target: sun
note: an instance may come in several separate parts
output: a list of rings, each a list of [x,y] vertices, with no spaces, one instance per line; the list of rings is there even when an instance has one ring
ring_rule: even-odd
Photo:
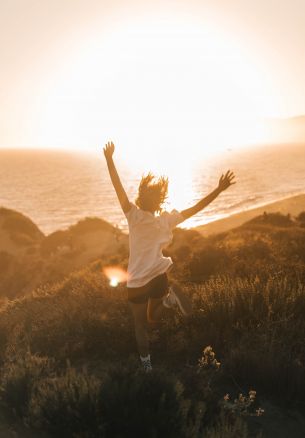
[[[123,157],[126,163],[136,165],[148,159],[153,163],[172,160],[174,155],[178,164],[187,150],[189,159],[221,152],[228,146],[259,142],[264,134],[260,119],[273,110],[271,86],[263,69],[255,62],[241,42],[237,43],[232,36],[208,23],[187,22],[177,18],[167,22],[156,21],[152,17],[151,21],[131,21],[100,34],[91,35],[78,52],[62,60],[58,71],[52,77],[53,86],[49,87],[45,98],[44,119],[40,125],[44,135],[56,136],[64,141],[71,135],[88,144],[99,144],[102,139],[111,139],[123,146]]]

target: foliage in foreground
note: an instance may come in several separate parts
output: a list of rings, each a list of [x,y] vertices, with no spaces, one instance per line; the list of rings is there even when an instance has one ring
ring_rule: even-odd
[[[255,279],[245,279],[225,277],[217,277],[201,284],[185,286],[185,291],[192,296],[194,311],[193,315],[186,321],[174,312],[170,312],[159,332],[152,340],[152,360],[166,363],[174,369],[186,363],[195,363],[203,345],[212,345],[228,373],[240,382],[250,383],[265,392],[292,400],[302,400],[305,389],[305,285],[297,281],[291,282],[284,276],[271,274],[267,280],[261,280],[258,275]],[[56,358],[57,362],[63,364],[69,359],[72,364],[86,364],[101,361],[107,364],[119,361],[136,353],[132,319],[126,302],[124,289],[109,287],[96,265],[89,269],[70,276],[64,282],[38,290],[31,296],[11,302],[2,308],[0,322],[0,363],[4,364],[22,352],[30,351],[34,354]]]
[[[230,408],[226,407],[222,401],[217,400],[217,395],[210,386],[212,380],[216,381],[219,364],[216,368],[209,360],[213,351],[209,346],[204,352],[197,368],[193,369],[193,375],[202,391],[200,398],[190,398],[179,376],[160,368],[148,374],[138,368],[132,360],[122,366],[111,367],[99,377],[88,374],[86,370],[78,371],[68,364],[64,369],[48,375],[45,371],[53,369],[47,358],[40,358],[27,353],[25,357],[7,365],[6,376],[2,380],[1,392],[3,398],[12,406],[17,407],[16,414],[21,417],[28,426],[46,431],[53,437],[99,437],[103,438],[144,436],[150,438],[161,436],[172,438],[192,438],[209,436],[214,437],[225,431],[230,436],[247,436],[245,421]],[[246,404],[244,404],[244,416],[248,414]],[[213,410],[209,409],[209,404],[213,405]],[[20,400],[17,395],[23,395]]]
[[[30,426],[47,430],[53,436],[77,437],[140,436],[170,436],[169,424],[177,437],[247,437],[247,428],[243,418],[249,414],[260,415],[263,411],[252,403],[253,389],[276,401],[303,408],[305,388],[305,312],[304,227],[294,227],[290,219],[273,216],[267,222],[254,221],[236,236],[233,232],[215,239],[215,248],[208,246],[189,253],[182,261],[184,252],[176,248],[173,256],[180,257],[177,264],[188,279],[198,279],[184,284],[185,291],[192,299],[194,311],[192,316],[185,320],[171,309],[159,331],[151,331],[151,343],[154,372],[149,376],[138,370],[133,324],[126,300],[126,292],[123,287],[111,288],[102,273],[102,266],[98,261],[58,283],[40,287],[30,296],[3,303],[0,313],[0,339],[1,399]],[[217,354],[209,347],[200,355],[204,345],[212,345]],[[232,394],[232,400],[224,397],[228,393]],[[118,366],[123,361],[127,366]]]
[[[247,436],[242,409],[248,410],[245,404],[223,403],[223,394],[236,392],[235,382],[244,387],[246,392],[253,388],[270,397],[300,404],[305,390],[305,325],[303,316],[305,308],[305,290],[303,284],[289,281],[281,276],[271,276],[267,280],[218,277],[201,284],[184,286],[193,299],[194,313],[187,321],[170,310],[159,333],[152,333],[151,340],[153,362],[156,370],[149,376],[139,372],[131,316],[125,300],[125,290],[111,288],[101,274],[97,263],[85,270],[73,275],[58,285],[37,290],[32,296],[8,303],[1,309],[0,328],[1,348],[0,353],[2,398],[29,426],[48,430],[51,436],[84,437],[132,436],[136,433],[145,436],[171,435],[167,428],[170,417],[174,422],[171,427],[177,437],[224,436]],[[211,347],[206,348],[199,359],[203,345],[213,345],[217,354],[217,360]],[[123,360],[129,366],[123,367],[117,365]]]

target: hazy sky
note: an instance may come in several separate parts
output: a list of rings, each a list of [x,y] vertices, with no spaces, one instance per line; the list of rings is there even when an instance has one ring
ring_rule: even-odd
[[[305,0],[254,0],[163,1],[43,0],[0,0],[0,50],[1,68],[0,147],[83,147],[91,149],[111,138],[133,151],[158,144],[159,151],[174,144],[179,149],[192,142],[199,150],[203,142],[212,143],[213,135],[221,145],[224,135],[231,141],[257,141],[260,133],[253,121],[263,117],[287,117],[305,113]]]

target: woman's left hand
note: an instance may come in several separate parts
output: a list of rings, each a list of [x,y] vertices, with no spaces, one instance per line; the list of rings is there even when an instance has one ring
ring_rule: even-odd
[[[234,181],[235,176],[233,172],[229,170],[228,170],[225,175],[223,173],[219,181],[219,183],[218,188],[222,191],[226,190],[229,186],[236,183],[236,181]]]

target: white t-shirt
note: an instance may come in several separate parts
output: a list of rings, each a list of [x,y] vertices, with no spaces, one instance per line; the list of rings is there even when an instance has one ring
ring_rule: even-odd
[[[177,224],[184,221],[183,216],[176,209],[170,212],[162,212],[159,216],[155,216],[153,213],[139,209],[135,204],[131,203],[131,209],[125,214],[129,225],[129,257],[128,272],[127,287],[142,287],[155,277],[167,271],[173,263],[171,257],[164,257],[161,250],[170,243],[173,237],[172,230]]]

